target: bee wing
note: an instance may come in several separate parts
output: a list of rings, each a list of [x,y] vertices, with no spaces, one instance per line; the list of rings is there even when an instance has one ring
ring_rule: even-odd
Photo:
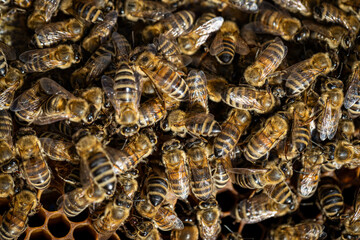
[[[260,3],[262,3],[262,1],[254,0],[241,1],[233,0],[229,0],[229,3],[234,7],[240,10],[250,13],[254,13],[259,11],[260,7]]]
[[[119,174],[124,173],[124,170],[127,169],[124,162],[125,162],[122,158],[123,155],[124,157],[124,154],[122,154],[122,150],[120,150],[106,146],[105,149],[105,151],[110,160],[114,165],[114,168],[115,174]]]
[[[36,117],[36,118],[32,123],[36,125],[45,125],[53,123],[64,120],[69,119],[69,116],[64,113],[61,113],[49,115],[44,113],[43,113]]]
[[[359,90],[360,82],[360,68],[357,68],[353,74],[352,75],[352,79],[350,83],[349,87],[346,93],[344,101],[344,107],[347,109],[351,108],[355,103],[359,101],[358,95],[359,97],[360,93],[360,88]]]
[[[232,98],[238,103],[242,105],[249,105],[256,109],[260,111],[262,111],[267,110],[262,106],[257,99],[248,96],[242,95],[240,96],[233,96]]]
[[[323,142],[327,137],[330,140],[335,136],[340,118],[342,114],[341,110],[339,109],[333,111],[330,105],[330,101],[327,101],[325,106],[324,113],[321,123],[322,126],[325,131],[320,133],[320,138]]]
[[[203,122],[208,119],[210,120],[214,120],[214,115],[205,113],[200,113],[196,114],[191,115],[193,116],[188,116],[185,121],[185,125],[187,126],[201,122]]]
[[[111,53],[106,53],[102,55],[97,57],[95,60],[89,59],[89,61],[85,64],[89,66],[90,70],[91,69],[87,76],[87,80],[85,81],[90,82],[91,80],[92,79],[98,77],[106,68],[111,62]]]
[[[101,81],[104,92],[106,94],[110,101],[117,113],[118,112],[120,111],[118,102],[117,102],[115,98],[114,83],[113,79],[112,79],[108,76],[104,75],[103,77],[102,75]]]
[[[116,49],[117,56],[119,56],[126,59],[129,57],[131,51],[131,47],[129,43],[126,38],[122,35],[116,32],[113,32],[112,35],[112,40]]]
[[[1,90],[0,97],[0,110],[2,109],[9,108],[15,93],[15,91],[17,87],[19,84],[15,84],[11,86],[2,91]]]
[[[16,59],[16,54],[15,49],[11,46],[8,45],[1,41],[0,42],[0,50],[5,54],[6,58],[6,59],[11,61]]]
[[[29,99],[30,92],[34,91],[33,90],[32,87],[24,92],[15,99],[10,107],[10,110],[15,112],[25,110],[31,111],[35,111],[39,110],[42,104],[46,101],[47,97],[43,96],[44,97],[40,97],[40,96],[34,99]]]
[[[199,86],[203,85],[205,91],[200,91],[196,90],[194,91],[190,91],[191,97],[190,95],[190,99],[196,99],[201,101],[201,105],[206,107],[207,103],[207,99],[208,98],[204,99],[204,94],[207,94],[207,90],[206,86],[207,84],[206,77],[203,71],[198,71],[194,69],[190,71],[186,79],[186,82],[189,83],[189,80],[190,78],[194,85]]]
[[[245,55],[249,54],[250,50],[250,49],[245,41],[238,35],[237,36],[236,34],[234,43],[235,47],[235,52],[241,55]]]
[[[225,20],[221,17],[216,17],[206,22],[200,26],[195,30],[195,33],[200,36],[195,45],[195,47],[199,47],[205,42],[212,32],[218,31],[221,27],[224,21]]]
[[[269,169],[258,169],[242,168],[232,168],[228,169],[228,170],[230,174],[231,173],[240,175],[257,174],[264,174],[269,171],[267,170]]]
[[[45,92],[50,95],[56,95],[61,94],[65,95],[68,99],[75,98],[75,96],[68,91],[59,84],[53,80],[49,78],[40,78],[39,81],[40,85]]]
[[[213,57],[214,56],[218,54],[224,50],[224,45],[222,44],[223,40],[223,34],[220,32],[218,32],[215,37],[210,47],[210,53]]]
[[[41,62],[47,66],[49,67],[58,65],[60,61],[57,60],[51,57],[49,57],[51,49],[36,49],[34,50],[30,50],[20,54],[19,59],[25,64],[30,64],[33,62]],[[46,61],[42,60],[45,59],[46,59]]]
[[[55,155],[64,157],[64,160],[71,161],[73,160],[67,153],[66,149],[69,149],[75,146],[74,145],[72,142],[64,140],[59,140],[46,137],[39,138],[39,139],[43,148],[44,149],[48,149],[52,148],[52,150],[51,150],[54,154]],[[51,159],[51,154],[50,156],[47,152],[47,154]],[[50,147],[52,146],[57,146],[55,147]]]
[[[358,190],[356,194],[356,196],[354,202],[354,213],[351,218],[351,223],[353,223],[359,220],[360,218],[360,190]]]

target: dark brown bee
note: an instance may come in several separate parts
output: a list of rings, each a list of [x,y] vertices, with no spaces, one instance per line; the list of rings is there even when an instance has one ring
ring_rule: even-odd
[[[166,15],[172,12],[174,9],[163,3],[154,1],[142,0],[126,0],[124,6],[124,14],[127,19],[131,21],[137,21],[140,19],[144,21],[151,21],[153,22],[161,20]]]
[[[104,20],[104,14],[102,10],[97,6],[96,5],[96,1],[73,0],[72,0],[66,0],[61,3],[61,10],[67,14],[71,14],[72,15],[88,22],[96,23]],[[97,1],[100,2],[102,1]]]
[[[355,61],[352,66],[352,72],[348,80],[348,86],[344,100],[344,107],[348,110],[350,117],[354,118],[360,115],[360,103],[359,99],[360,95],[359,89],[360,79],[360,63],[359,61]]]
[[[28,18],[27,25],[30,29],[34,29],[40,27],[44,25],[50,21],[52,16],[57,12],[60,2],[60,0],[36,0],[33,5],[34,9],[34,11],[30,14]]]
[[[325,226],[319,223],[307,221],[300,223],[293,226],[285,224],[279,226],[275,229],[271,230],[271,235],[273,240],[288,239],[307,239],[311,240],[320,239],[326,237],[326,233],[324,231]]]
[[[184,228],[184,224],[183,223],[178,217],[175,211],[170,208],[172,207],[168,206],[161,206],[157,211],[153,219],[157,228],[158,228],[163,231],[170,231],[174,229],[179,230]]]
[[[16,56],[15,49],[2,42],[0,42],[0,77],[5,77],[7,74],[9,70],[9,68],[8,61],[17,59],[16,58]]]
[[[151,126],[163,119],[166,116],[167,112],[164,106],[164,104],[160,98],[156,97],[148,100],[140,105],[139,110],[139,119],[138,123],[141,128],[148,127],[146,126]]]
[[[168,192],[169,186],[168,179],[157,175],[153,175],[148,178],[147,183],[147,197],[152,205],[156,207],[162,204],[165,199]]]
[[[329,218],[330,219],[338,219],[342,213],[344,209],[344,200],[343,198],[341,189],[337,185],[332,178],[328,177],[326,177],[321,180],[320,185],[318,189],[318,203],[319,207],[325,216]]]

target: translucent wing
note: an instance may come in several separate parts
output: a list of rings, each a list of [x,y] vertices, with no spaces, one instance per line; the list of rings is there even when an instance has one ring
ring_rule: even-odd
[[[61,62],[52,57],[49,57],[50,53],[55,50],[54,49],[50,49],[49,48],[45,49],[42,49],[30,50],[20,54],[19,59],[25,64],[30,64],[34,62],[40,62],[46,66],[47,66],[47,68],[59,65]],[[46,61],[43,60],[46,59]]]
[[[192,114],[192,116],[188,116],[186,120],[186,126],[190,126],[198,123],[202,123],[206,121],[210,121],[214,120],[214,115],[210,114],[203,113],[199,113],[197,114]]]
[[[329,29],[322,25],[314,23],[313,21],[305,20],[303,21],[302,22],[304,27],[308,29],[313,32],[319,33],[324,36],[326,36],[330,38],[333,37],[331,33],[331,31],[329,31]]]
[[[8,109],[10,106],[14,97],[15,91],[20,83],[19,82],[9,87],[4,90],[1,91],[0,96],[0,110],[3,109]]]
[[[113,79],[112,79],[108,76],[104,75],[103,77],[102,75],[101,81],[104,92],[110,101],[114,108],[117,112],[118,114],[120,110],[119,108],[119,104],[116,100],[115,98],[114,83]]]
[[[16,53],[14,48],[13,47],[6,44],[5,43],[0,41],[0,50],[5,54],[6,58],[6,59],[11,61],[16,59]]]
[[[232,91],[234,92],[231,92],[229,97],[235,102],[238,104],[248,106],[246,109],[256,109],[260,111],[264,111],[266,110],[262,104],[255,98],[250,95],[250,94],[246,96],[247,95],[240,95],[233,93],[237,91]]]
[[[53,80],[49,78],[40,78],[39,81],[41,87],[47,94],[52,95],[56,95],[60,94],[65,95],[68,99],[75,98],[75,96],[68,91],[59,84]]]
[[[250,50],[250,49],[245,41],[238,35],[237,36],[236,34],[234,43],[235,47],[235,52],[241,55],[245,55],[249,54]]]
[[[351,77],[351,81],[348,89],[345,96],[344,103],[344,107],[347,109],[351,108],[353,105],[359,101],[360,91],[360,68],[356,68],[354,72],[352,73]]]
[[[181,13],[181,11],[174,14],[168,14],[170,15],[161,21],[165,24],[171,22],[175,22],[177,23],[176,27],[172,27],[172,26],[163,33],[165,37],[172,38],[177,38],[188,33],[192,26],[188,25],[187,21],[179,20]]]
[[[270,170],[266,169],[258,169],[242,168],[232,168],[228,169],[228,170],[230,174],[231,173],[241,175],[247,175],[252,174],[250,175],[257,174],[264,174]]]
[[[57,160],[65,160],[71,162],[73,161],[73,156],[69,155],[69,149],[73,148],[74,146],[73,142],[63,140],[59,140],[46,137],[42,138],[39,138],[39,139],[44,150],[46,155],[51,158]],[[60,156],[63,158],[61,159],[60,159],[56,156]],[[47,149],[51,149],[50,151],[46,151]]]
[[[247,12],[253,13],[259,11],[260,7],[260,3],[263,1],[255,0],[229,0],[229,3],[234,7],[239,9],[240,10]]]
[[[213,56],[217,55],[223,51],[224,50],[224,46],[222,42],[223,42],[223,34],[220,32],[218,32],[215,37],[210,47],[210,54]]]
[[[321,119],[321,124],[322,128],[320,134],[320,138],[323,142],[327,137],[330,140],[335,136],[340,118],[342,114],[341,109],[335,109],[333,112],[330,101],[327,100],[324,111],[322,121]]]
[[[225,20],[221,17],[216,17],[206,22],[200,26],[195,30],[195,33],[200,36],[197,41],[195,45],[196,48],[201,46],[202,44],[206,42],[207,39],[212,32],[218,31],[221,27],[224,21]]]
[[[128,59],[129,55],[130,55],[131,47],[126,38],[122,35],[116,32],[113,32],[112,35],[112,40],[116,49],[116,53],[118,57],[126,59]]]
[[[207,107],[208,105],[207,96],[207,92],[206,83],[207,85],[206,77],[203,71],[191,70],[188,75],[186,81],[188,85],[192,85],[195,89],[189,91],[189,98],[192,103],[196,102],[200,102],[201,106]]]
[[[36,125],[45,125],[60,121],[64,120],[69,119],[70,116],[69,116],[64,113],[52,114],[50,115],[43,113],[36,117],[36,118],[32,123]]]
[[[85,64],[87,65],[89,69],[91,69],[87,76],[86,81],[89,82],[93,79],[99,76],[106,68],[111,62],[111,53],[106,53],[102,55],[95,58],[94,60],[90,58],[88,62]]]
[[[354,202],[354,212],[353,216],[352,216],[350,221],[352,222],[350,223],[353,223],[359,220],[360,218],[360,190],[358,190],[356,194],[356,196]]]
[[[11,111],[15,111],[15,112],[19,111],[26,110],[33,112],[35,112],[39,110],[41,106],[46,100],[49,96],[44,95],[40,96],[36,95],[37,90],[38,92],[39,86],[39,82],[37,82],[33,87],[27,90],[17,97],[13,102],[10,108]]]

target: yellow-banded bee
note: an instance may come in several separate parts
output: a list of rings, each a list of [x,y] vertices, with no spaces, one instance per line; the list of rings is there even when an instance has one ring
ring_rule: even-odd
[[[297,195],[293,192],[289,185],[284,181],[282,181],[278,183],[273,185],[268,185],[264,186],[264,191],[271,199],[280,204],[285,204],[290,206],[290,209],[294,209],[298,201],[297,199]]]
[[[81,46],[87,51],[92,53],[93,52],[110,37],[110,35],[116,23],[117,23],[118,15],[116,11],[110,11],[110,12],[106,14],[104,20],[98,23],[92,28],[90,32],[83,40]]]
[[[213,176],[214,185],[217,190],[224,188],[230,179],[230,177],[224,164],[222,160],[221,159],[217,159],[215,164],[215,168]],[[228,155],[223,158],[230,158],[230,156]]]
[[[38,201],[35,193],[28,190],[23,190],[15,195],[13,199],[13,203],[11,208],[6,211],[2,217],[0,228],[0,237],[5,240],[9,240],[17,238],[26,230],[28,221],[28,217],[33,213],[38,205]]]
[[[100,217],[93,222],[93,225],[96,231],[103,234],[110,233],[116,231],[126,220],[129,216],[133,204],[132,200],[127,198],[127,196],[123,194],[120,194],[115,197],[113,201],[112,201],[107,204],[103,213]]]
[[[0,173],[0,198],[6,198],[14,195],[15,191],[15,185],[13,177],[9,174],[5,173]]]
[[[16,142],[16,152],[18,156],[22,159],[22,172],[29,184],[38,189],[44,189],[48,187],[50,183],[51,179],[51,172],[46,160],[45,159],[42,154],[42,146],[40,140],[31,132],[25,132],[23,137],[22,135]]]
[[[189,98],[189,103],[191,109],[195,104],[201,105],[200,106],[206,111],[204,112],[209,113],[208,104],[208,95],[206,87],[206,77],[203,71],[191,70],[188,74],[187,79],[186,77],[186,82],[189,88],[188,96]]]
[[[162,204],[165,199],[169,189],[169,186],[168,179],[154,174],[150,176],[147,180],[147,198],[154,207],[156,207]]]
[[[39,48],[49,47],[69,40],[75,42],[79,40],[82,36],[84,32],[85,28],[84,24],[80,21],[74,18],[72,18],[67,20],[53,23],[49,23],[41,27],[36,29],[33,38],[31,42]]]
[[[20,65],[20,70],[25,73],[34,72],[45,72],[57,68],[64,69],[69,68],[72,64],[80,62],[80,58],[79,54],[74,46],[70,45],[58,45],[58,46],[51,48],[30,50],[20,54],[19,59],[23,62]]]
[[[13,123],[12,118],[10,114],[7,110],[0,110],[0,141],[4,141],[5,142],[11,147],[13,146],[13,140],[12,136],[13,132]]]
[[[146,26],[142,32],[142,35],[145,41],[149,41],[158,36],[162,34],[166,37],[172,39],[177,38],[184,34],[188,32],[193,25],[195,18],[195,14],[191,11],[183,10],[175,13],[152,25]]]
[[[170,184],[171,188],[176,196],[182,199],[186,199],[189,195],[190,189],[189,175],[186,163],[186,153],[182,149],[182,145],[179,140],[174,139],[168,141],[163,144],[162,149],[163,154],[162,155],[162,161],[165,166],[166,170],[167,177]]]
[[[160,121],[167,115],[167,112],[165,108],[164,104],[160,98],[156,97],[151,99],[150,99],[141,104],[140,103],[139,112],[139,119],[138,123],[141,128],[148,127],[146,126],[151,126]]]
[[[202,5],[209,7],[217,7],[217,10],[221,12],[222,11],[228,6],[242,11],[249,12],[257,12],[261,6],[262,0],[250,0],[246,1],[238,0],[207,0],[209,1],[201,2]]]
[[[344,100],[344,106],[348,111],[350,117],[354,118],[360,115],[360,100],[359,102],[360,96],[359,86],[360,84],[360,61],[355,61],[352,66],[352,72],[348,80],[348,87]]]
[[[174,9],[163,3],[154,1],[142,0],[126,0],[124,6],[124,14],[126,18],[127,19],[135,22],[139,20],[140,19],[144,21],[151,21],[153,22],[158,21],[164,18],[164,16],[172,12]]]
[[[238,27],[235,22],[229,21],[225,21],[222,25],[220,29],[217,33],[210,47],[210,54],[215,57],[220,64],[226,65],[231,64],[233,60],[236,53],[243,55],[247,55],[250,51],[250,50],[247,44],[240,36],[240,31]]]
[[[263,127],[252,136],[249,141],[245,149],[244,154],[245,158],[249,161],[254,163],[255,162],[269,153],[271,149],[275,147],[281,140],[285,138],[289,129],[289,125],[287,120],[285,116],[280,113],[276,113],[276,114],[267,119]]]
[[[320,139],[323,141],[328,138],[330,140],[335,136],[342,113],[341,108],[343,104],[344,99],[343,90],[343,83],[341,80],[330,78],[328,78],[323,84],[322,94],[321,94],[319,102],[323,106],[323,110],[320,114],[317,124],[317,129],[320,135]]]
[[[245,110],[232,109],[229,113],[227,120],[223,123],[221,127],[221,131],[214,140],[214,151],[215,157],[219,158],[227,156],[234,149],[242,134],[244,133],[251,122],[251,116],[249,112]]]
[[[121,173],[125,172],[137,166],[137,164],[152,153],[157,142],[157,137],[154,131],[150,129],[144,129],[137,135],[132,136],[129,143],[125,145],[125,147],[121,150],[113,149],[115,148],[106,147],[106,151],[114,164],[117,171]]]
[[[307,0],[274,0],[274,2],[284,8],[290,12],[295,13],[299,13],[303,15],[304,16],[311,16],[312,14],[312,8],[311,1]]]
[[[205,147],[205,142],[199,139],[192,139],[187,142],[186,146],[187,150],[187,161],[189,166],[190,176],[190,181],[191,189],[195,197],[202,201],[206,201],[212,196],[213,192],[213,182],[209,163]]]
[[[197,213],[196,211],[196,216],[198,221],[198,225],[200,236],[200,237],[204,239],[215,240],[220,233],[221,232],[220,219],[220,209],[216,200],[214,199],[210,199],[207,201],[203,201],[199,203]]]
[[[104,2],[102,1],[96,1],[74,0],[63,0],[61,4],[60,8],[64,13],[73,15],[74,16],[86,21],[87,22],[95,23],[100,22],[104,20],[104,13],[96,3]]]
[[[293,226],[285,224],[279,226],[275,229],[272,229],[270,234],[273,240],[288,239],[320,239],[326,237],[326,233],[324,231],[325,226],[321,224],[316,222],[304,221]]]
[[[5,77],[7,74],[9,70],[9,68],[8,61],[15,60],[16,58],[16,56],[15,49],[8,45],[3,42],[0,42],[0,77]]]
[[[9,109],[14,99],[15,91],[22,87],[24,80],[24,74],[21,73],[20,70],[16,69],[17,68],[10,67],[5,77],[0,79],[0,110],[7,109]]]
[[[339,139],[350,141],[352,141],[353,138],[355,133],[355,125],[353,120],[346,117],[340,120],[338,128],[338,133]],[[344,113],[343,115],[345,115]]]
[[[102,146],[102,144],[97,140],[95,136],[88,135],[82,138],[76,143],[76,150],[81,159],[81,174],[85,176],[90,179],[90,181],[97,185],[104,190],[106,194],[111,196],[115,193],[117,179],[116,178],[114,169],[113,164],[110,160]]]
[[[27,25],[30,29],[34,29],[40,27],[44,25],[50,21],[52,16],[56,13],[60,4],[60,0],[35,0],[34,5],[33,3],[34,10],[29,16],[28,18]]]
[[[338,219],[342,213],[344,209],[344,201],[340,187],[338,186],[333,178],[329,177],[324,177],[321,181],[318,190],[317,194],[318,200],[318,205],[323,214],[328,218],[334,220],[334,219]]]
[[[134,197],[136,192],[137,192],[139,185],[137,179],[139,175],[139,173],[137,169],[131,169],[133,170],[126,171],[126,172],[119,175],[118,180],[118,181],[122,188],[123,193],[128,197],[126,198],[133,199]]]
[[[264,85],[267,76],[275,71],[279,66],[281,64],[287,53],[287,48],[281,40],[280,38],[275,38],[275,40],[266,43],[266,48],[264,45],[264,50],[258,55],[254,63],[245,70],[244,75],[245,80],[251,85],[256,87],[260,87]]]
[[[315,81],[318,76],[322,74],[325,75],[332,71],[334,68],[334,63],[330,57],[330,53],[316,53],[310,58],[300,62],[284,70],[285,74],[283,78],[287,80],[285,84],[287,96],[290,97],[298,96],[312,85]]]
[[[153,219],[154,222],[157,227],[158,228],[163,231],[170,231],[174,229],[176,230],[180,230],[184,228],[184,224],[183,223],[178,217],[175,211],[170,208],[170,206],[161,206],[157,211]]]
[[[321,4],[314,7],[313,10],[313,15],[315,19],[319,21],[332,23],[341,25],[344,27],[353,34],[356,35],[358,32],[360,28],[360,21],[353,15],[348,15],[343,11],[330,3],[322,2]]]
[[[211,13],[204,13],[199,17],[195,23],[194,28],[187,34],[178,38],[179,47],[182,53],[188,55],[192,55],[204,44],[211,33],[219,30],[225,20],[221,17],[217,17]]]

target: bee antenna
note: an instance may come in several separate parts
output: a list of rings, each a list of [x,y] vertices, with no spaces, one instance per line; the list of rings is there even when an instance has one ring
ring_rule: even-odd
[[[235,232],[234,231],[230,229],[227,225],[222,225],[231,233]]]

